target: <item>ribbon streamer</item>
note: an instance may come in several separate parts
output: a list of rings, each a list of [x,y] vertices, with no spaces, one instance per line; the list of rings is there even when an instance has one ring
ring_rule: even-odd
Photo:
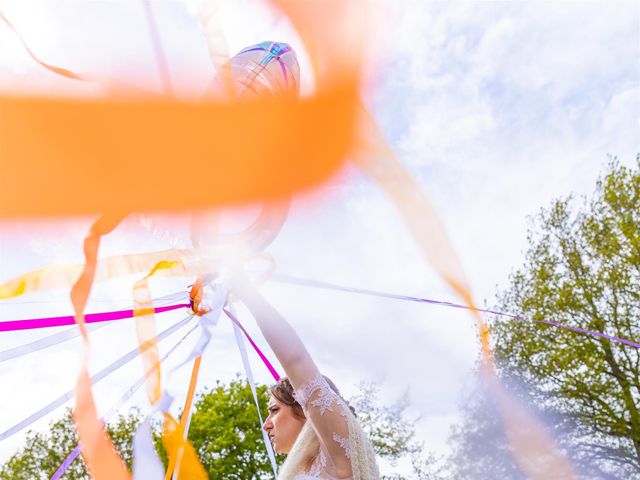
[[[273,377],[276,382],[280,380],[280,377],[276,370],[261,350],[253,340],[246,330],[239,321],[228,309],[224,309],[225,314],[232,320],[232,322],[240,328],[252,346],[267,368]]]
[[[160,261],[178,261],[185,265],[196,264],[198,252],[189,250],[168,249],[160,251],[138,254],[123,255],[108,257],[98,260],[94,278],[94,282],[101,282],[106,280],[138,273],[147,272]],[[58,288],[72,287],[85,266],[81,264],[50,266],[32,271],[9,280],[0,285],[0,300],[12,298],[27,294]],[[194,268],[193,272],[187,270],[182,273],[186,276],[197,273]]]
[[[354,158],[360,168],[376,182],[394,204],[425,259],[468,307],[475,321],[481,348],[481,371],[491,391],[498,401],[505,431],[515,459],[525,476],[535,479],[543,479],[553,475],[569,479],[577,478],[571,464],[556,446],[553,438],[538,419],[528,413],[524,407],[508,395],[498,380],[494,358],[491,348],[489,327],[476,306],[463,268],[444,227],[424,192],[403,166],[386,141],[379,127],[361,103],[360,108],[361,115],[359,151],[355,152]],[[527,449],[526,445],[535,445],[536,449]],[[544,463],[538,462],[543,457]]]
[[[175,261],[172,262],[162,261],[157,263],[145,277],[135,283],[133,290],[134,305],[133,314],[136,320],[136,332],[140,350],[145,367],[154,369],[154,373],[147,379],[147,391],[149,400],[152,406],[160,400],[161,388],[161,375],[158,349],[156,339],[156,324],[154,314],[156,310],[153,306],[148,284],[151,277],[161,270],[169,270],[179,263]]]
[[[147,377],[152,374],[153,370],[149,369],[146,373],[137,380],[120,398],[103,417],[103,422],[109,420],[119,409],[145,382]],[[50,480],[58,480],[77,457],[80,453],[80,445],[76,445],[74,449],[65,459],[61,465],[51,478]],[[186,339],[190,334],[198,328],[197,323],[175,344],[166,353],[160,360],[160,362],[164,362]],[[190,315],[186,320],[192,319],[194,317]]]
[[[3,21],[13,32],[17,37],[31,58],[37,63],[46,69],[58,75],[60,75],[73,80],[84,80],[83,76],[63,68],[54,66],[44,62],[37,57],[29,47],[20,34],[10,21],[0,12],[0,21]]]
[[[612,341],[637,348],[640,348],[640,343],[623,338],[606,334],[601,332],[575,327],[546,320],[530,320],[523,316],[489,309],[485,309],[444,301],[434,300],[426,298],[394,294],[371,290],[338,285],[326,282],[300,278],[288,275],[280,274],[276,274],[272,278],[275,282],[305,286],[366,295],[435,305],[460,309],[471,310],[511,318],[517,320],[541,323],[597,337],[608,339]]]
[[[264,423],[260,409],[260,406],[255,386],[255,382],[245,346],[243,340],[242,333],[246,333],[245,329],[241,329],[238,321],[232,321],[236,341],[242,360],[249,385],[251,389],[259,420],[259,424],[265,446],[273,471],[275,480],[277,480],[277,465],[273,448],[267,433],[262,427]]]
[[[200,354],[194,361],[191,377],[182,413],[180,424],[184,432],[184,440],[187,440],[192,412],[192,406],[200,368],[202,356]],[[174,472],[175,469],[174,477],[178,479],[180,470],[182,457],[184,452],[181,447],[176,456],[172,457],[168,466],[165,476],[165,480],[169,480]]]
[[[51,317],[32,319],[6,321],[0,322],[0,332],[25,330],[65,326],[75,324],[74,316],[61,316],[57,317]],[[111,322],[110,321],[125,319],[134,317],[134,309],[88,314],[85,315],[85,323]],[[161,313],[183,308],[190,308],[190,303],[151,308],[154,313]]]
[[[73,398],[76,389],[71,389],[36,412],[16,424],[0,434],[0,441],[4,440],[27,427],[36,421],[54,410],[69,400]],[[93,383],[97,383],[116,370],[129,362],[140,354],[139,350],[137,347],[126,354],[91,377],[90,379]],[[193,317],[190,315],[179,322],[166,329],[157,336],[159,340],[163,339],[183,326]]]
[[[186,425],[181,425],[167,412],[174,398],[164,389],[156,393],[155,389],[160,387],[159,376],[159,367],[153,376],[154,382],[147,384],[150,403],[157,405],[149,415],[150,416],[159,411],[163,413],[164,417],[162,438],[165,445],[170,467],[180,466],[181,475],[186,475],[186,478],[199,478],[204,471],[204,479],[208,478],[199,460],[193,448],[186,438],[178,439],[178,432],[186,432]],[[215,289],[212,293],[210,305],[200,305],[203,298],[203,291],[212,287],[209,280],[203,288],[204,281],[198,277],[190,293],[191,307],[200,317],[201,336],[185,360],[177,365],[169,372],[169,376],[188,362],[200,357],[213,335],[212,330],[217,323],[217,319],[226,300],[227,294],[220,288]],[[138,450],[142,456],[134,461],[144,465],[153,465],[156,461],[148,456],[154,451],[149,445],[152,440],[141,431],[136,433],[138,437]],[[160,262],[143,281],[139,282],[134,290],[137,305],[144,306],[145,292],[148,292],[147,279],[158,271],[172,268],[172,263]],[[145,336],[139,337],[142,341],[140,348],[148,348],[153,345],[153,338],[148,331]],[[150,385],[154,387],[152,391],[148,390]],[[157,397],[160,401],[152,402]],[[149,316],[149,320],[153,321],[153,317]],[[143,445],[146,439],[147,445]]]
[[[145,11],[145,15],[147,19],[151,38],[158,68],[162,82],[164,94],[173,98],[174,94],[170,74],[163,48],[161,39],[158,30],[153,11],[153,8],[149,0],[143,0],[143,4]]]
[[[146,418],[140,424],[136,430],[133,441],[134,462],[133,467],[133,480],[161,480],[164,470],[163,465],[158,456],[153,441],[150,423],[150,418]]]
[[[60,344],[77,337],[81,334],[77,328],[70,328],[61,332],[55,333],[31,342],[15,347],[0,351],[0,363],[23,356],[27,354],[31,353]],[[164,306],[168,303],[179,300],[185,295],[183,291],[178,293],[172,294],[154,299],[153,304],[157,306]],[[88,330],[93,331],[109,325],[105,323],[88,326]]]
[[[56,333],[34,341],[16,347],[10,348],[0,352],[0,363],[26,355],[44,349],[57,345],[80,336],[80,331],[76,328],[72,327],[61,332]],[[88,330],[91,332],[109,325],[108,323],[89,325]]]
[[[247,256],[250,252],[227,245],[218,245],[204,249],[169,249],[153,252],[106,257],[97,261],[94,278],[94,283],[101,282],[111,279],[150,271],[156,265],[160,262],[177,262],[173,268],[156,274],[184,277],[209,273],[216,270],[220,261],[230,255]],[[7,299],[56,288],[65,288],[73,286],[85,266],[81,264],[51,266],[35,270],[19,276],[0,284],[0,300]]]
[[[208,475],[199,461],[196,453],[191,443],[186,440],[184,430],[180,424],[170,415],[165,412],[164,416],[163,433],[162,440],[168,455],[170,459],[178,454],[178,452],[182,452],[181,470],[179,479],[188,480],[208,480]]]

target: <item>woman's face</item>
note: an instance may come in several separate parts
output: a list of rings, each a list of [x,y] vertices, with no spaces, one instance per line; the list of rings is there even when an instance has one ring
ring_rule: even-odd
[[[283,403],[271,396],[268,406],[269,414],[264,423],[263,428],[269,435],[275,451],[278,453],[287,454],[289,453],[306,420],[298,418],[294,413],[292,407]]]

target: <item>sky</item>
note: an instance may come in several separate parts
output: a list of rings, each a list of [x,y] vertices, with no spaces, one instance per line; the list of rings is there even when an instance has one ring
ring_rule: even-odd
[[[529,219],[554,199],[574,195],[577,201],[591,192],[610,155],[631,166],[640,150],[640,5],[636,2],[460,2],[376,1],[376,27],[368,43],[371,62],[363,97],[401,160],[431,199],[461,260],[478,303],[492,305],[499,290],[508,286],[509,274],[523,264]],[[392,402],[408,391],[420,439],[433,451],[446,454],[449,428],[459,419],[461,394],[472,379],[479,348],[471,315],[461,311],[268,282],[262,292],[293,323],[321,370],[335,381],[347,397],[357,392],[358,381],[379,381],[382,402]],[[287,223],[267,251],[274,257],[278,272],[345,285],[451,301],[457,300],[424,260],[394,208],[371,180],[349,164],[317,189],[296,196]],[[119,78],[155,91],[162,90],[142,2],[61,0],[54,8],[44,1],[0,1],[0,11],[10,18],[34,51],[47,62],[75,70]],[[0,432],[44,405],[47,401],[73,387],[82,353],[78,339],[0,365],[0,377],[7,392],[0,404]],[[0,281],[46,265],[82,262],[82,240],[93,218],[0,221]],[[179,98],[197,99],[214,75],[192,5],[176,1],[154,1],[152,5],[174,85]],[[304,95],[312,91],[313,83],[302,44],[288,22],[256,1],[237,0],[220,4],[230,51],[267,39],[289,42],[299,54]],[[188,246],[188,216],[144,212],[132,215],[121,229],[105,237],[101,250],[103,256]],[[0,25],[0,90],[15,94],[63,90],[68,95],[94,95],[96,86],[71,86],[32,63],[10,30]],[[200,387],[233,378],[242,366],[230,325],[222,319],[204,358]],[[97,371],[136,346],[133,322],[124,321],[92,332],[91,371]],[[0,302],[0,320],[72,313],[67,292],[61,290]],[[107,411],[143,370],[136,359],[94,387],[99,410]],[[95,286],[89,311],[130,306],[132,277]],[[177,395],[174,410],[182,402],[188,380],[188,367],[171,374],[167,387]],[[43,331],[0,335],[0,351],[45,335]],[[187,289],[186,279],[151,283],[155,297]],[[273,358],[251,317],[240,307],[240,319],[263,349]],[[6,459],[25,438],[22,433],[0,443],[0,461]],[[257,381],[268,383],[271,379],[256,357],[250,358]],[[234,225],[249,220],[257,207],[234,210]],[[180,312],[157,317],[160,330],[183,316]],[[41,431],[63,411],[59,409],[32,426]],[[125,406],[148,407],[142,389]],[[167,372],[187,353],[190,339],[167,365]],[[163,352],[181,336],[177,333],[160,345]],[[176,176],[182,173],[181,161],[176,161]]]

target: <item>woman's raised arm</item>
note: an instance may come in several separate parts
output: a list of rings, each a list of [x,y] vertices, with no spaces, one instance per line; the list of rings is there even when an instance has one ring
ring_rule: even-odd
[[[281,364],[295,391],[296,400],[301,404],[307,418],[311,423],[319,438],[321,445],[319,463],[322,468],[330,470],[339,478],[346,478],[352,474],[349,446],[349,424],[347,418],[351,413],[346,403],[331,387],[319,371],[298,335],[286,320],[258,291],[246,278],[239,277],[232,280],[232,293],[245,303],[255,318],[264,336]]]
[[[282,315],[264,298],[253,284],[245,277],[236,277],[231,281],[232,293],[244,303],[255,318],[258,325],[294,388],[297,389],[301,387],[313,378],[317,372],[317,368],[298,335]]]

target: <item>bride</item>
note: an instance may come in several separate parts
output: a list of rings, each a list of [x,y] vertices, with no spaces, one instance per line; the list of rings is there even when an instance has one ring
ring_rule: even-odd
[[[279,480],[379,480],[379,474],[372,446],[348,404],[341,396],[333,383],[321,374],[294,329],[266,300],[246,277],[236,277],[232,283],[232,293],[247,306],[255,318],[263,334],[282,366],[287,376],[270,388],[269,414],[263,426],[268,433],[276,452],[288,455],[279,473]]]

